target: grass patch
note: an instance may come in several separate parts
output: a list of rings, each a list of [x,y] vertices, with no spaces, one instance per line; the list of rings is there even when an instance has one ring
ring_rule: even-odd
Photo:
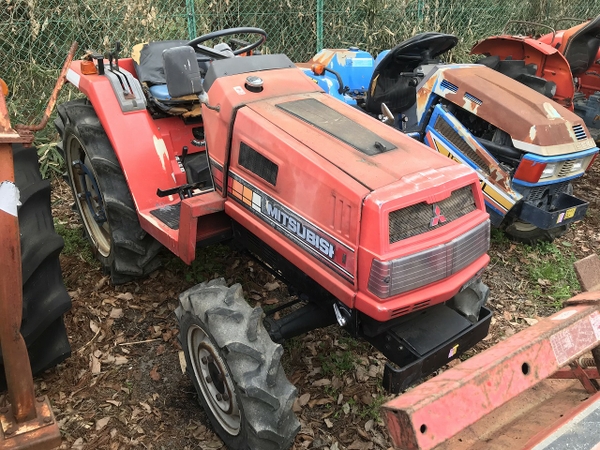
[[[533,285],[533,290],[532,294],[537,297],[547,296],[553,303],[556,309],[561,309],[561,301],[572,297],[580,288],[573,266],[573,264],[576,258],[568,248],[559,247],[556,243],[540,243],[534,247],[524,246],[524,252],[528,259],[526,266]]]
[[[376,422],[381,421],[381,408],[382,404],[386,402],[386,397],[380,392],[379,392],[370,405],[366,405],[360,409],[358,415],[363,419],[371,419]]]
[[[95,264],[96,262],[89,243],[85,237],[81,225],[75,228],[71,228],[55,219],[54,224],[56,232],[64,239],[64,246],[62,254],[66,256],[76,256],[80,255],[85,261],[91,264]]]
[[[212,279],[216,273],[217,275],[224,276],[227,265],[227,259],[231,253],[231,248],[226,245],[219,244],[203,248],[196,253],[196,258],[191,265],[187,265],[180,259],[173,255],[165,261],[165,268],[182,277],[188,282],[200,283]]]
[[[340,377],[349,372],[354,371],[357,361],[356,356],[354,352],[349,350],[345,350],[343,351],[338,351],[327,355],[319,354],[319,359],[322,369],[323,376],[333,375]]]

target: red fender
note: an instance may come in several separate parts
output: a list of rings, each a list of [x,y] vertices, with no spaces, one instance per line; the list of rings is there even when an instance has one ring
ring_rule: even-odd
[[[557,90],[553,99],[563,106],[573,111],[573,98],[575,90],[569,64],[560,51],[553,47],[536,39],[526,37],[503,35],[488,38],[476,44],[471,50],[471,54],[496,55],[502,60],[511,57],[515,60],[525,60],[526,64],[536,64],[537,68],[536,75],[556,84]]]

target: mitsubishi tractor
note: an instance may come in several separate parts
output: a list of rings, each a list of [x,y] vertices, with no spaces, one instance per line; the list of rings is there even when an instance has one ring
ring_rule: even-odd
[[[452,35],[430,32],[416,35],[374,58],[370,54],[355,47],[348,49],[324,49],[306,63],[298,64],[309,77],[336,98],[379,118],[409,136],[426,144],[443,155],[474,169],[478,174],[492,225],[501,229],[514,240],[529,243],[541,240],[550,241],[565,233],[571,224],[584,217],[589,203],[573,195],[572,181],[584,175],[599,151],[582,118],[551,100],[556,85],[513,64],[501,73],[489,67],[489,58],[478,64],[444,64],[441,58],[458,44],[458,39]]]
[[[267,35],[261,28],[239,28],[217,31],[189,41],[150,42],[134,46],[131,58],[120,58],[117,51],[105,56],[91,52],[71,65],[66,77],[84,96],[59,106],[56,123],[76,204],[90,244],[113,283],[122,283],[148,274],[158,267],[159,250],[165,247],[187,263],[191,263],[200,247],[223,241],[249,253],[290,287],[291,301],[269,311],[247,304],[241,284],[227,285],[223,278],[202,283],[182,293],[175,312],[189,376],[214,429],[230,449],[285,449],[291,446],[300,425],[292,409],[297,393],[282,369],[283,341],[314,329],[337,324],[355,338],[365,339],[388,358],[382,382],[389,391],[398,392],[450,362],[487,335],[492,313],[485,306],[489,290],[480,278],[489,261],[490,223],[476,173],[327,94],[282,54],[255,54]]]

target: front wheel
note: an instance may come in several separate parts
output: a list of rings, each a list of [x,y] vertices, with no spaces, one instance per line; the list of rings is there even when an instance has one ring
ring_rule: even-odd
[[[296,395],[296,388],[286,379],[280,360],[283,353],[282,346],[272,342],[262,323],[263,313],[261,308],[252,308],[244,301],[242,287],[238,284],[228,288],[221,279],[198,285],[180,295],[180,306],[176,310],[180,328],[179,339],[186,357],[187,371],[196,389],[199,399],[215,430],[229,449],[281,450],[289,448],[300,427],[292,408]]]
[[[504,229],[506,234],[515,241],[531,245],[537,242],[550,242],[566,233],[568,229],[568,225],[564,225],[546,230],[540,228],[530,223],[514,219]]]

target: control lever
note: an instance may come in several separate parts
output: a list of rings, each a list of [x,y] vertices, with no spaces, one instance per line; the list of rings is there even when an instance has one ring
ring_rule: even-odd
[[[118,66],[119,54],[121,49],[121,45],[120,41],[115,42],[115,47],[108,55],[110,70],[113,71],[119,71],[119,64]],[[115,64],[113,69],[113,58]]]

